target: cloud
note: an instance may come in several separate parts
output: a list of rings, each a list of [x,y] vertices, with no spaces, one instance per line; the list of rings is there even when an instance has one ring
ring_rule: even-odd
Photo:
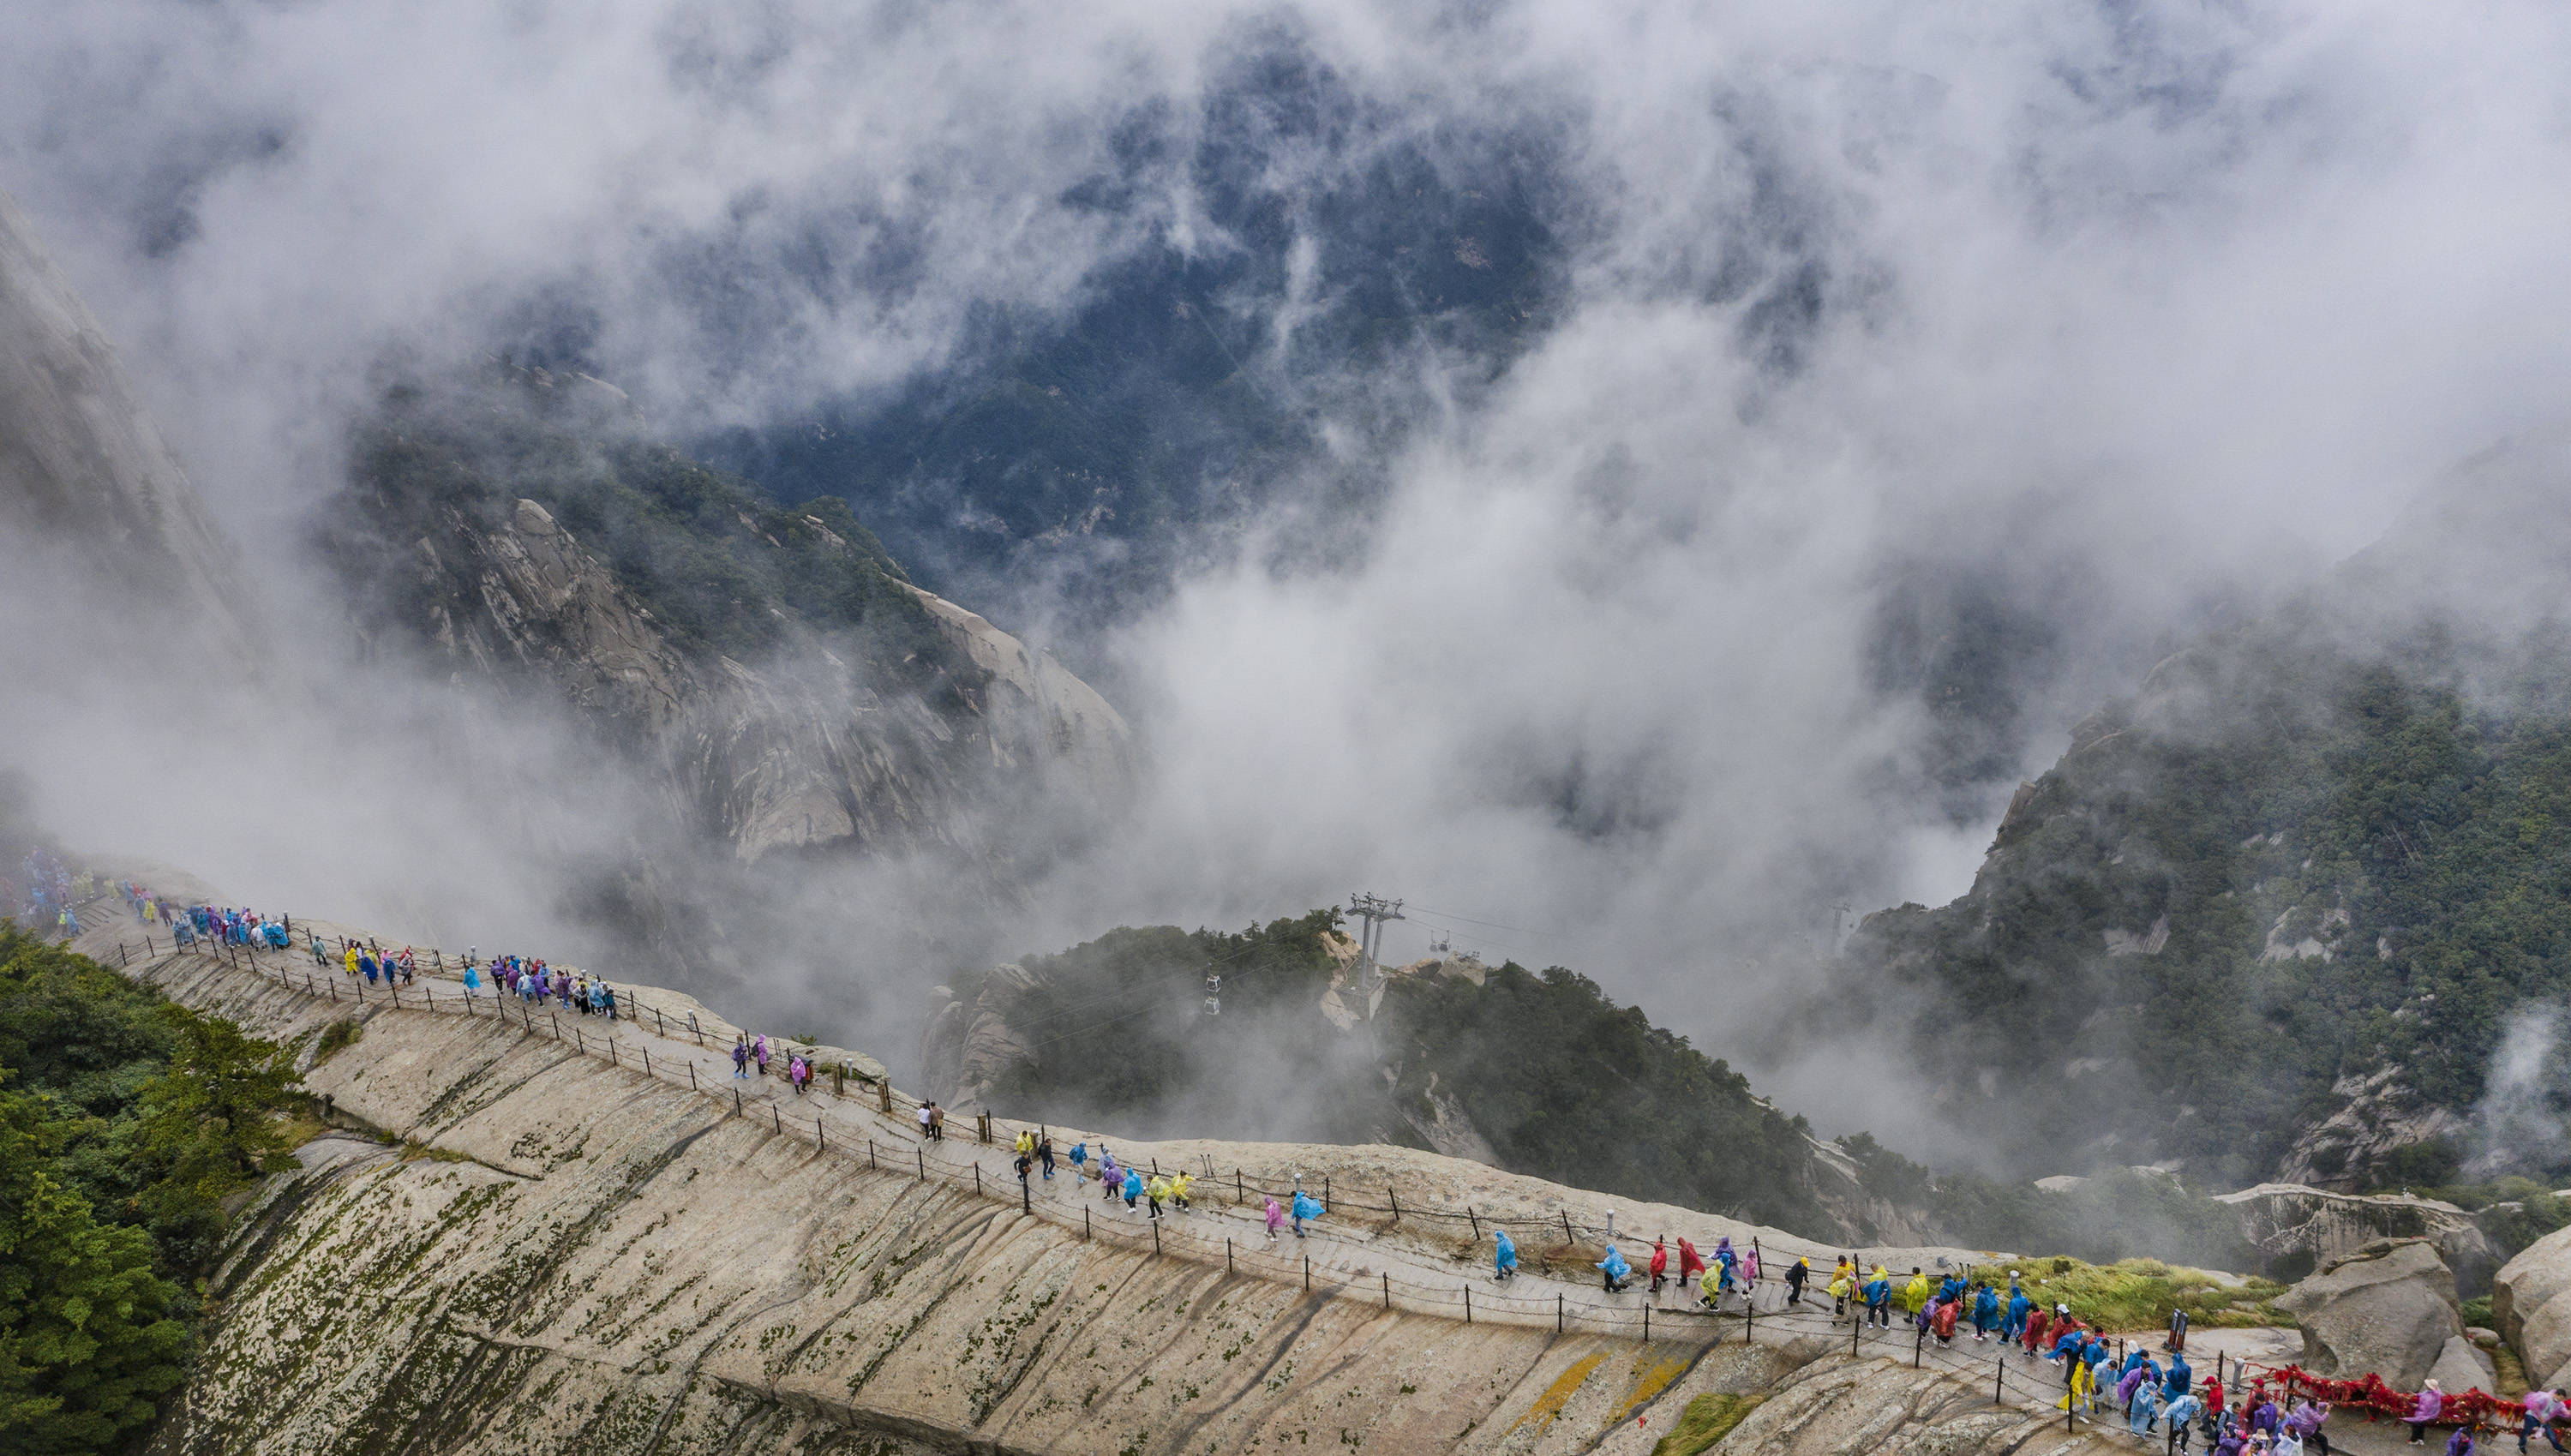
[[[332,482],[339,425],[386,349],[564,348],[623,381],[670,430],[772,423],[954,363],[994,312],[1059,320],[1136,255],[1263,256],[1223,305],[1270,328],[1245,377],[1306,413],[1318,443],[1206,540],[1165,601],[1096,646],[1155,748],[1156,776],[1130,825],[972,941],[1030,949],[1136,919],[1239,922],[1373,888],[1448,910],[1500,952],[1574,964],[1719,1050],[1751,1049],[1831,905],[1953,895],[2013,777],[2057,751],[2063,727],[2191,626],[2366,542],[2438,466],[2555,412],[2571,342],[2563,68],[2571,19],[2543,4],[2484,3],[2467,20],[2380,4],[2004,4],[1961,13],[1858,0],[1789,7],[1536,3],[1489,6],[685,3],[100,3],[16,7],[0,69],[0,177],[42,222],[235,532],[272,541]],[[1360,266],[1344,237],[1295,208],[1406,147],[1530,156],[1562,266],[1522,348],[1477,368],[1435,344],[1332,359],[1297,345]],[[1882,680],[1884,604],[1981,586],[2052,637],[2038,671],[1991,671],[2017,712],[1993,769],[1940,777],[1936,704]],[[1276,198],[1283,242],[1228,227],[1222,189]],[[280,569],[269,588],[291,620],[327,623],[308,584]],[[1245,75],[1311,114],[1241,120]],[[1350,471],[1384,483],[1357,511],[1317,506]],[[1049,584],[995,605],[1041,631]],[[1897,1091],[1843,1115],[1888,1117]]]

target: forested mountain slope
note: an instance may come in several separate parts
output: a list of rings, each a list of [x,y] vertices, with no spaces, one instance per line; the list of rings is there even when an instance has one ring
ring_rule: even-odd
[[[2571,560],[2557,505],[2571,476],[2562,435],[2516,442],[2469,464],[2421,498],[2385,539],[2272,618],[2206,639],[2160,664],[2137,694],[2079,724],[2059,764],[2019,792],[1968,895],[1937,910],[1911,904],[1867,918],[1835,971],[1828,1036],[1856,1034],[1907,1052],[1949,1116],[1977,1134],[2003,1165],[2026,1175],[2179,1159],[2202,1182],[2234,1187],[2272,1176],[2341,1187],[2441,1182],[2472,1158],[2477,1173],[2559,1174],[2571,1161],[2561,1137],[2491,1141],[2472,1122],[2505,1031],[2571,992],[2571,644],[2560,617]],[[2536,1056],[2511,1095],[2559,1098],[2559,1064]]]

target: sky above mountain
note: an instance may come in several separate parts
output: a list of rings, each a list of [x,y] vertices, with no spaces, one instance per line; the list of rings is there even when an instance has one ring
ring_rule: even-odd
[[[973,944],[1038,949],[1128,921],[1235,924],[1375,888],[1432,908],[1393,932],[1402,955],[1439,930],[1496,956],[1576,965],[1721,1051],[1744,1047],[1833,911],[1959,893],[2016,778],[2059,751],[2065,727],[2190,631],[2245,613],[2385,529],[2410,493],[2453,459],[2557,417],[2571,344],[2570,15],[2549,4],[1999,3],[1962,12],[1895,4],[824,4],[785,0],[455,3],[0,0],[0,171],[110,330],[227,531],[248,544],[289,542],[343,467],[342,432],[392,365],[494,354],[585,368],[627,387],[659,428],[797,497],[841,493],[923,579],[1070,659],[1127,708],[1156,764],[1135,815]],[[258,578],[277,616],[326,631],[309,579],[278,549]],[[319,872],[261,835],[262,879]],[[171,853],[223,851],[158,828]]]

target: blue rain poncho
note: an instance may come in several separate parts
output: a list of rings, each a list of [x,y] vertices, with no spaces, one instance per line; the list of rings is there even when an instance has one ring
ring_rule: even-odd
[[[1514,1271],[1518,1263],[1518,1255],[1513,1241],[1504,1229],[1495,1230],[1496,1243],[1495,1254],[1495,1274],[1506,1274]]]
[[[1606,1249],[1606,1256],[1596,1266],[1606,1272],[1609,1277],[1619,1282],[1626,1280],[1631,1275],[1631,1267],[1618,1248],[1611,1245]]]
[[[1298,1220],[1320,1217],[1324,1212],[1322,1206],[1307,1193],[1298,1190],[1293,1197],[1291,1211],[1293,1217]]]
[[[1122,1186],[1123,1196],[1130,1207],[1141,1195],[1144,1188],[1144,1181],[1138,1171],[1128,1168]]]

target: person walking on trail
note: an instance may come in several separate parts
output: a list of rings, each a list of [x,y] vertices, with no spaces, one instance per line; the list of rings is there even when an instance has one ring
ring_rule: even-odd
[[[1973,1299],[1974,1341],[1979,1342],[1986,1341],[1999,1326],[2001,1305],[1997,1290],[1987,1282],[1977,1283]]]
[[[753,1040],[753,1052],[759,1075],[764,1078],[768,1075],[769,1066],[771,1054],[770,1040],[765,1034],[760,1034]]]
[[[1014,1166],[1018,1180],[1022,1185],[1022,1198],[1028,1189],[1033,1161],[1032,1155],[1024,1151],[1019,1151],[1014,1158]]]
[[[1130,1211],[1134,1210],[1145,1189],[1145,1182],[1140,1172],[1128,1166],[1121,1190],[1125,1207]]]
[[[2039,1350],[2046,1348],[2045,1341],[2052,1319],[2051,1311],[2047,1308],[2037,1307],[2023,1326],[2022,1341],[2026,1354],[2030,1357],[2036,1356]]]
[[[1284,1209],[1273,1195],[1266,1196],[1263,1216],[1269,1241],[1273,1243],[1278,1239],[1285,1225],[1286,1217]],[[1508,1255],[1513,1262],[1514,1254],[1512,1249]]]
[[[1786,1281],[1789,1291],[1786,1303],[1790,1306],[1800,1306],[1805,1285],[1812,1272],[1807,1257],[1799,1256],[1786,1272]]]
[[[2138,1386],[2126,1404],[2128,1431],[2135,1436],[2148,1436],[2156,1428],[2160,1411],[2159,1387],[2145,1380]]]
[[[2331,1407],[2328,1403],[2302,1398],[2282,1423],[2318,1456],[2328,1456],[2330,1449],[2329,1438],[2319,1430]]]
[[[2018,1284],[2016,1270],[2010,1272],[2010,1287],[2004,1320],[2000,1332],[2002,1343],[2012,1343],[2023,1337],[2028,1319],[2033,1309],[2033,1302]]]
[[[943,1132],[946,1114],[943,1107],[933,1101],[927,1105],[928,1117],[928,1135],[931,1141],[943,1142]]]
[[[2521,1454],[2528,1451],[2530,1438],[2540,1431],[2553,1451],[2560,1452],[2565,1449],[2553,1423],[2571,1412],[2567,1410],[2563,1390],[2531,1389],[2525,1398],[2521,1428],[2518,1434],[2518,1447]]]
[[[1919,1266],[1913,1266],[1911,1277],[1902,1289],[1901,1302],[1905,1314],[1915,1315],[1927,1305],[1930,1289],[1929,1281]]]
[[[2432,1378],[2427,1380],[2415,1398],[2412,1411],[2404,1418],[2409,1427],[2408,1445],[2421,1445],[2424,1441],[2424,1433],[2428,1425],[2437,1419],[2443,1407],[2443,1395],[2437,1380]]]
[[[1847,1313],[1850,1299],[1856,1292],[1850,1272],[1843,1263],[1837,1269],[1827,1287],[1833,1302],[1832,1323]]]
[[[1034,1147],[1034,1134],[1032,1130],[1022,1129],[1013,1140],[1013,1153],[1020,1155],[1031,1155]]]
[[[1864,1286],[1864,1293],[1868,1323],[1888,1329],[1892,1288],[1889,1276],[1883,1265],[1878,1262],[1871,1277]]]
[[[1149,1208],[1148,1217],[1157,1220],[1163,1216],[1164,1204],[1170,1196],[1170,1181],[1166,1176],[1156,1175],[1145,1185],[1145,1198]]]
[[[1518,1269],[1518,1256],[1515,1244],[1505,1229],[1495,1227],[1494,1283],[1503,1283],[1514,1276]],[[1273,1215],[1276,1206],[1272,1199],[1269,1205]]]
[[[1192,1211],[1191,1190],[1194,1177],[1182,1170],[1173,1174],[1170,1183],[1170,1195],[1173,1206],[1179,1213]]]
[[[1076,1143],[1067,1156],[1075,1171],[1075,1181],[1085,1177],[1087,1170],[1088,1150],[1085,1139]]]
[[[1306,1192],[1298,1189],[1293,1194],[1290,1213],[1295,1236],[1299,1238],[1304,1236],[1303,1224],[1306,1219],[1316,1219],[1325,1213],[1321,1205]]]
[[[2173,1358],[2163,1377],[2163,1396],[2165,1401],[2174,1399],[2189,1392],[2193,1385],[2193,1370],[2182,1353],[2173,1353]]]
[[[478,993],[484,986],[477,968],[468,963],[462,977],[462,985],[468,995]]]
[[[1120,1196],[1123,1179],[1123,1175],[1111,1154],[1102,1149],[1100,1172],[1104,1201],[1112,1202]]]
[[[1036,1155],[1044,1181],[1053,1181],[1056,1171],[1056,1156],[1053,1142],[1048,1134],[1040,1137],[1036,1149]]]
[[[1602,1271],[1602,1281],[1605,1292],[1614,1293],[1622,1292],[1631,1276],[1631,1267],[1618,1248],[1612,1242],[1607,1245],[1604,1258],[1595,1265]]]
[[[1708,1266],[1704,1257],[1686,1236],[1679,1238],[1680,1262],[1678,1278],[1682,1285],[1701,1276]]]
[[[2474,1427],[2469,1423],[2456,1427],[2449,1437],[2445,1449],[2448,1456],[2474,1456],[2478,1446]]]
[[[751,1053],[746,1041],[738,1039],[731,1055],[737,1080],[748,1080],[748,1069]],[[919,1118],[924,1130],[926,1122],[926,1109],[923,1107]]]
[[[1656,1237],[1648,1265],[1649,1279],[1649,1292],[1657,1297],[1667,1280],[1669,1254],[1666,1236]]]
[[[2168,1422],[2170,1434],[2170,1451],[2187,1451],[2191,1435],[2191,1423],[2203,1411],[2204,1401],[2193,1392],[2181,1394],[2163,1407],[2161,1415]]]

